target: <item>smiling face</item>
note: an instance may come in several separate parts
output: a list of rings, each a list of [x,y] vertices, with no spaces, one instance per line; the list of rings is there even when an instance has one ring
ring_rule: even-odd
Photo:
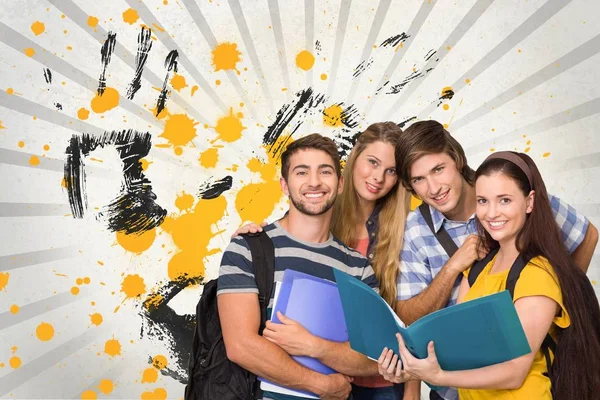
[[[324,214],[330,210],[333,205],[338,194],[343,190],[343,180],[338,178],[334,164],[334,160],[324,151],[312,149],[304,149],[296,152],[289,158],[289,167],[287,180],[282,177],[280,181],[283,192],[290,198],[291,207],[303,214],[315,216]]]
[[[496,172],[489,176],[483,175],[476,180],[476,194],[477,202],[476,211],[477,217],[485,229],[493,239],[499,242],[502,247],[508,244],[515,244],[516,237],[523,227],[528,214],[533,210],[534,198],[534,190],[525,196],[515,181],[501,172]]]
[[[438,153],[434,154],[428,154],[421,157],[414,161],[410,167],[410,184],[416,194],[425,202],[438,210],[450,219],[457,220],[466,220],[469,216],[463,215],[466,208],[462,204],[465,200],[465,188],[468,185],[457,168],[453,159],[447,153]]]
[[[398,179],[396,171],[396,166],[394,154],[394,146],[388,143],[381,141],[377,141],[367,145],[361,153],[357,156],[352,172],[352,179],[354,187],[359,197],[363,200],[369,202],[374,202],[388,194]]]

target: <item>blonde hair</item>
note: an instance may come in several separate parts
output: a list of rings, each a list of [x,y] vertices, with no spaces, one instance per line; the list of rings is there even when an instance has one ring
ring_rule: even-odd
[[[406,218],[409,211],[410,195],[399,180],[386,195],[377,201],[377,207],[381,207],[378,226],[377,239],[374,249],[374,257],[372,261],[372,266],[379,283],[379,291],[381,296],[388,304],[393,305],[397,299],[397,281],[399,270],[399,257],[402,244]],[[332,233],[348,247],[355,247],[357,243],[356,227],[359,221],[356,211],[359,207],[359,198],[352,179],[352,172],[357,158],[369,144],[381,141],[395,147],[402,133],[398,125],[392,122],[383,122],[370,125],[358,138],[356,143],[349,156],[343,171],[344,183],[344,191],[337,197],[332,219]]]

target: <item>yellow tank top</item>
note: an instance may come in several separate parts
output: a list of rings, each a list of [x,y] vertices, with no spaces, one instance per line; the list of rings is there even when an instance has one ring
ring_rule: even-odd
[[[545,257],[535,257],[524,268],[516,284],[514,292],[514,301],[526,296],[545,296],[551,298],[559,304],[560,310],[558,314],[554,319],[550,331],[552,336],[558,327],[565,328],[570,325],[570,319],[563,303],[561,290],[556,276],[552,267]],[[547,372],[546,362],[543,354],[540,349],[536,354],[530,370],[521,388],[514,390],[485,390],[459,389],[459,400],[486,400],[517,399],[522,400],[537,399],[552,399],[550,379],[543,374]],[[490,271],[494,264],[495,256],[483,270],[477,280],[469,290],[462,301],[463,302],[505,290],[509,270],[491,274]],[[463,273],[467,277],[470,268]]]

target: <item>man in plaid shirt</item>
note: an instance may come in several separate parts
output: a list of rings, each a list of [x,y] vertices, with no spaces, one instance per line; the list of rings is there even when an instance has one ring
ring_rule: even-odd
[[[474,183],[475,172],[468,166],[464,150],[456,140],[437,121],[422,121],[411,125],[404,133],[396,148],[396,161],[402,184],[415,195],[428,205],[433,225],[436,232],[443,226],[458,249],[450,258],[428,225],[420,209],[411,212],[407,219],[398,280],[398,299],[396,311],[401,319],[408,325],[420,318],[439,309],[456,303],[460,279],[464,270],[486,255],[486,250],[477,248],[477,234],[475,220],[476,201]],[[587,219],[573,208],[556,197],[550,196],[551,204],[565,244],[577,265],[586,272],[598,240],[598,231]],[[455,388],[446,388],[437,392],[431,391],[430,399],[453,400],[459,398]]]

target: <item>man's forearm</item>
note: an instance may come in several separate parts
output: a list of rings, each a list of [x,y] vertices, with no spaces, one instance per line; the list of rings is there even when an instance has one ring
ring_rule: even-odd
[[[589,222],[588,228],[585,235],[583,240],[577,248],[571,255],[573,262],[582,270],[587,273],[588,269],[598,241],[598,232],[594,225]]]
[[[304,390],[318,394],[322,392],[327,377],[309,369],[297,363],[284,351],[278,346],[260,336],[256,336],[236,345],[235,350],[227,353],[235,356],[231,360],[247,370],[258,376],[265,378],[271,382],[292,389]]]
[[[348,342],[334,342],[319,338],[316,348],[315,353],[310,355],[314,358],[316,358],[324,364],[336,371],[345,375],[352,376],[373,376],[378,375],[378,366],[376,362],[362,354],[352,350]]]
[[[399,317],[406,325],[410,325],[420,318],[442,308],[447,304],[455,284],[458,274],[453,272],[445,265],[425,290],[416,296],[408,300],[401,301],[397,301],[395,310]]]

